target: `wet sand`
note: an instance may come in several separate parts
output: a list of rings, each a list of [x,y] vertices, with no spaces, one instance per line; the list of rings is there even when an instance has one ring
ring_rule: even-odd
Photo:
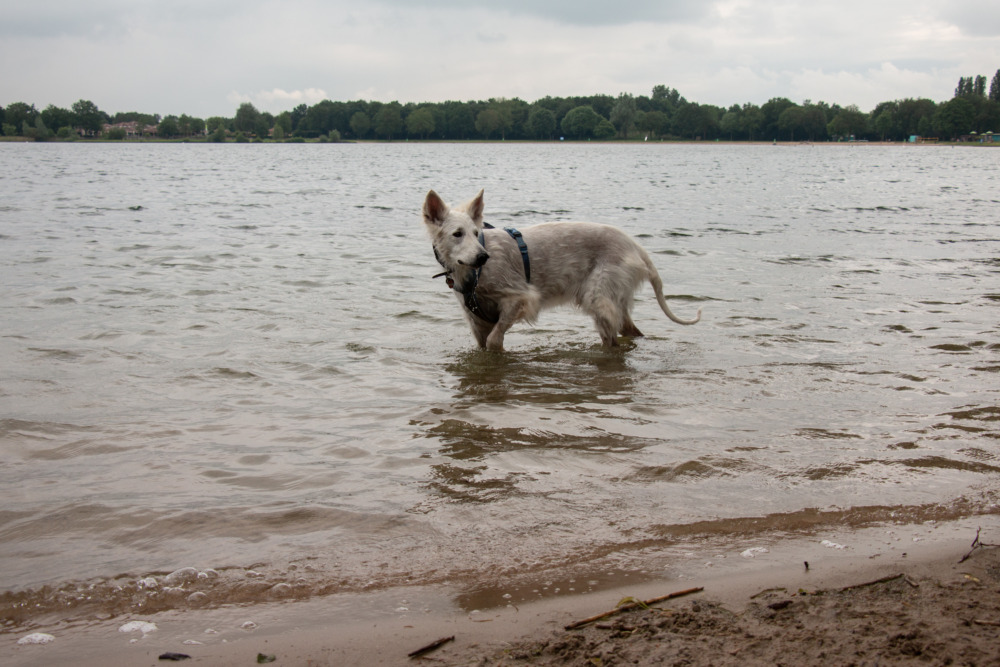
[[[697,665],[810,664],[998,664],[1000,657],[1000,547],[999,516],[982,515],[952,522],[883,526],[837,535],[837,542],[814,535],[774,540],[713,564],[697,556],[676,576],[588,594],[552,597],[527,604],[482,610],[456,610],[454,590],[417,587],[289,603],[123,617],[51,630],[57,639],[46,645],[14,645],[7,654],[13,665],[165,665],[159,656],[168,651],[192,656],[181,664],[257,665],[258,655],[273,656],[278,665],[692,664]],[[616,607],[623,598],[647,599],[695,587],[703,591],[655,605],[653,609],[621,613],[568,632],[563,626]],[[122,633],[119,628],[134,619],[156,623],[156,631]],[[455,637],[419,659],[407,655],[443,637]],[[979,546],[971,547],[979,529]]]

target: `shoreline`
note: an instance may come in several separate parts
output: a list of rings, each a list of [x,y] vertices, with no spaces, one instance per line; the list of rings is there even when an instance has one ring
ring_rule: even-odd
[[[42,141],[18,136],[10,137],[0,136],[0,143],[78,144],[93,145],[101,144],[122,145],[230,144],[307,145],[391,145],[414,144],[418,145],[435,144],[537,145],[541,146],[558,145],[677,145],[785,146],[892,147],[956,147],[987,148],[1000,146],[1000,142],[922,141],[913,143],[908,141],[868,141],[755,140],[693,139],[645,140],[641,139],[579,140],[501,140],[479,139],[456,140],[452,139],[413,139],[391,140],[355,139],[331,141],[323,141],[313,138],[300,141],[253,140],[241,141],[230,139],[217,143],[204,137],[189,137],[170,139],[119,139],[89,138],[65,139],[53,138]]]
[[[463,609],[456,602],[463,592],[448,586],[418,586],[292,602],[168,612],[146,616],[129,615],[47,629],[56,639],[46,645],[16,645],[27,632],[3,636],[11,665],[54,665],[163,664],[157,657],[166,651],[191,655],[183,664],[252,665],[259,654],[276,656],[277,665],[373,664],[394,666],[415,664],[408,654],[446,636],[455,639],[428,653],[438,665],[505,664],[521,653],[533,658],[520,664],[547,664],[544,651],[576,642],[583,651],[597,640],[602,649],[644,646],[648,650],[663,650],[663,642],[640,642],[629,633],[618,637],[607,628],[657,624],[664,613],[705,615],[703,621],[720,616],[749,620],[762,604],[753,598],[763,591],[782,600],[794,598],[796,605],[833,603],[835,596],[814,595],[901,574],[923,587],[914,589],[924,596],[949,585],[972,583],[988,588],[1000,609],[1000,548],[970,548],[976,534],[984,544],[1000,544],[1000,517],[989,513],[946,522],[887,524],[829,535],[774,537],[740,554],[711,564],[699,553],[678,566],[674,574],[596,592],[554,596],[495,608]],[[613,608],[624,598],[647,599],[696,587],[703,591],[658,605],[675,612],[634,612],[626,622],[616,618],[568,633],[563,626]],[[144,634],[119,630],[132,621],[155,623],[157,629]],[[721,641],[717,632],[694,633],[689,641]],[[795,594],[802,590],[812,594],[801,603]],[[888,624],[896,606],[882,610]],[[982,629],[1000,637],[1000,630],[985,625]],[[895,581],[883,585],[909,588],[909,584]],[[974,557],[960,564],[958,559],[972,551]],[[739,645],[743,632],[729,638]],[[836,622],[823,627],[835,633]]]

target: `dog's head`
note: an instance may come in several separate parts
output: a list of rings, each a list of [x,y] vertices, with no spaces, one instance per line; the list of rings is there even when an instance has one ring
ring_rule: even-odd
[[[423,220],[431,236],[433,245],[439,260],[446,269],[453,270],[461,267],[480,268],[490,257],[479,240],[479,234],[483,227],[483,191],[467,203],[453,208],[449,206],[432,190],[427,193],[423,207]]]

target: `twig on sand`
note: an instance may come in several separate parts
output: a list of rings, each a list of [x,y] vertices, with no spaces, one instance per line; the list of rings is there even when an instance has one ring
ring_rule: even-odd
[[[436,649],[448,642],[454,640],[455,636],[449,636],[438,639],[427,645],[409,653],[407,657],[414,658],[419,657]]]
[[[841,589],[842,592],[889,582],[898,579],[903,579],[906,583],[915,588],[920,586],[918,584],[903,573],[887,576],[876,580],[854,585],[848,586]]]
[[[981,527],[978,526],[975,537],[968,552],[957,562],[962,563],[969,559],[975,551],[976,549],[986,547],[996,547],[1000,545],[984,543],[980,541],[980,537]]]
[[[565,626],[565,630],[571,630],[579,628],[598,620],[620,613],[638,608],[643,608],[664,601],[684,596],[702,591],[704,587],[697,587],[671,593],[644,601],[636,601],[625,604],[603,613],[577,621]]]

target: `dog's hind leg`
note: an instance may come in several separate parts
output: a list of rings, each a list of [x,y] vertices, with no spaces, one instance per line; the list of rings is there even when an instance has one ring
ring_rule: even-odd
[[[626,311],[622,326],[620,330],[621,335],[628,337],[643,337],[644,335],[636,326],[629,315]]]
[[[583,309],[591,315],[595,323],[598,332],[605,347],[618,346],[617,333],[622,330],[624,326],[621,312],[611,300],[606,298],[599,298],[583,305]]]

